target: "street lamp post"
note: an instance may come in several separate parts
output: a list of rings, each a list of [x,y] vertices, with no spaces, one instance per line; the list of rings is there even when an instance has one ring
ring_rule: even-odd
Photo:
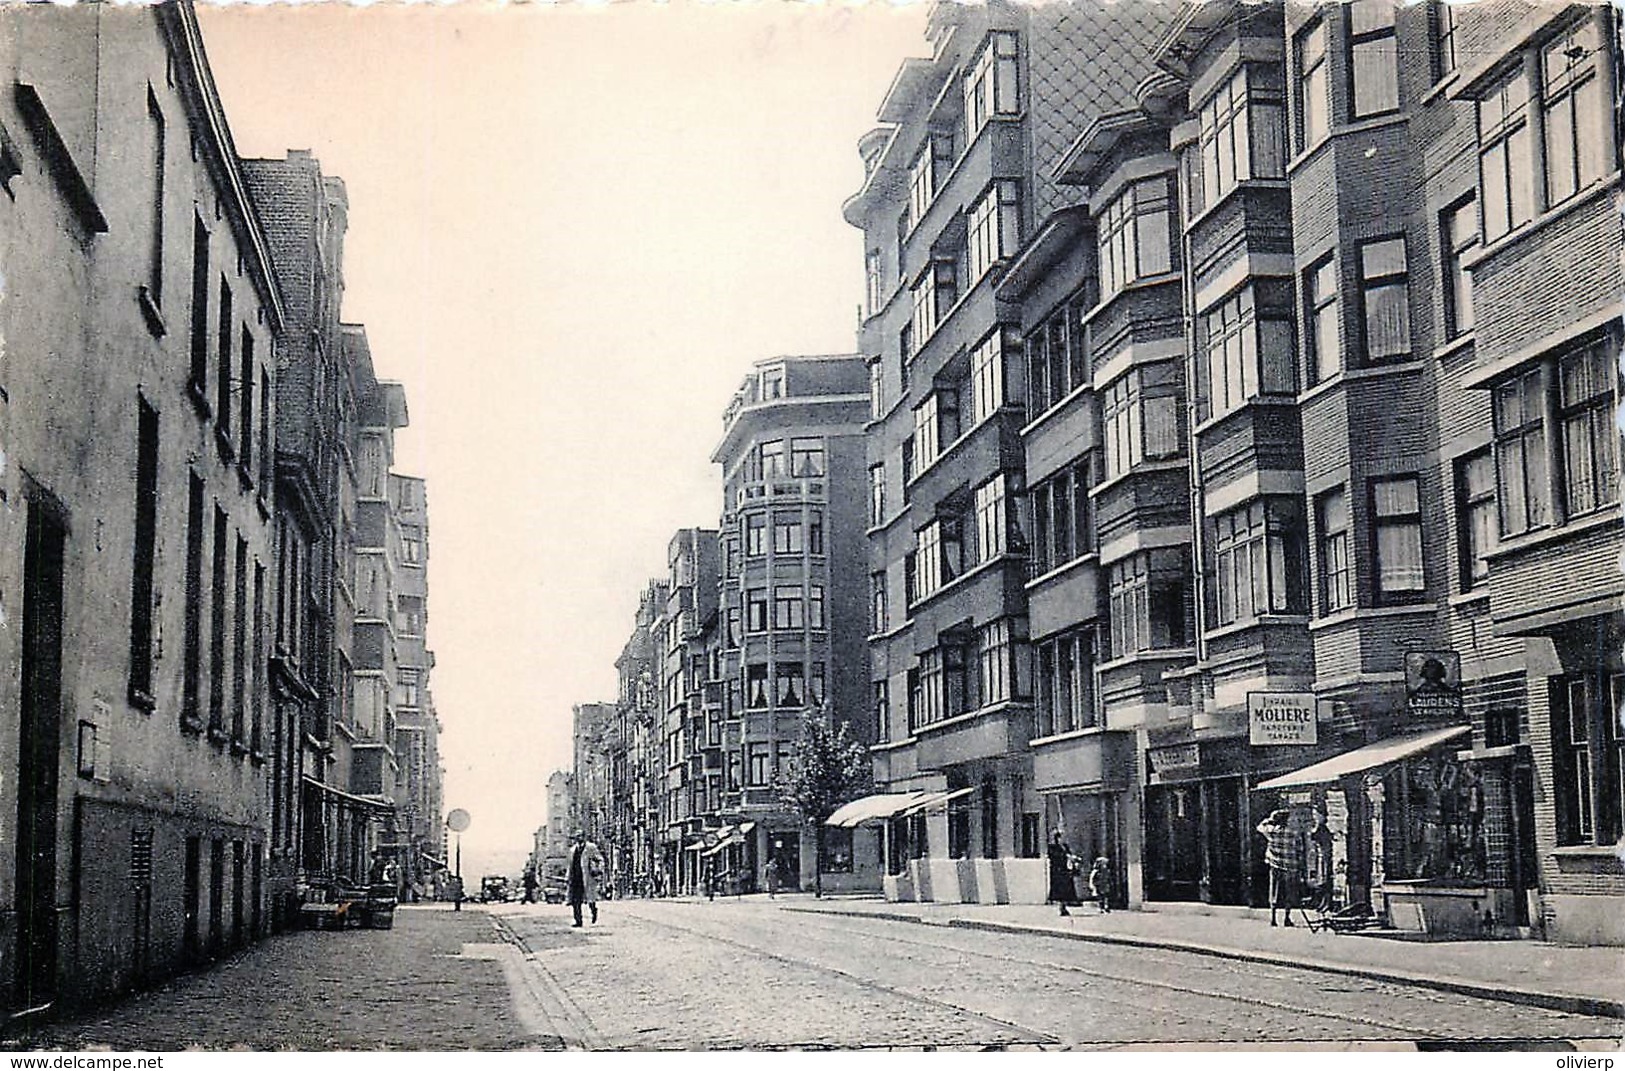
[[[454,899],[454,911],[460,911],[464,895],[464,889],[461,871],[461,834],[468,829],[471,823],[471,817],[465,809],[457,808],[447,814],[445,821],[447,827],[455,836],[455,872],[456,887]]]

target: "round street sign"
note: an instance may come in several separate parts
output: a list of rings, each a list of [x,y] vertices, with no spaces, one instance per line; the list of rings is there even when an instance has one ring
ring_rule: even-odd
[[[459,833],[466,831],[471,823],[471,817],[465,809],[457,808],[448,813],[445,820],[447,827],[454,832]]]

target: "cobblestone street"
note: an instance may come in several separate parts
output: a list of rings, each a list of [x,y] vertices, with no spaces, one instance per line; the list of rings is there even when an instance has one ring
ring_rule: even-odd
[[[1180,951],[1086,943],[1040,933],[995,933],[808,912],[809,899],[605,902],[599,924],[574,930],[566,907],[514,904],[454,913],[440,908],[402,908],[395,930],[292,934],[106,1010],[50,1026],[21,1042],[42,1049],[444,1049],[1056,1048],[1263,1042],[1301,1046],[1410,1048],[1473,1040],[1590,1047],[1620,1036],[1619,1020],[1583,1016],[1331,973],[1232,961]]]

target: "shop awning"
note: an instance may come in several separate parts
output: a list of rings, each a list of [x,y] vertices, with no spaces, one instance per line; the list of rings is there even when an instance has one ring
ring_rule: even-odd
[[[303,775],[302,780],[304,784],[319,790],[330,798],[347,803],[357,808],[370,809],[376,812],[386,812],[393,811],[395,807],[394,802],[383,798],[359,796],[346,792],[307,775]]]
[[[926,811],[944,808],[951,802],[964,797],[976,791],[975,786],[955,790],[927,793],[924,798],[910,804],[902,811],[902,815],[910,815]]]
[[[1456,726],[1443,729],[1428,730],[1403,734],[1372,743],[1261,783],[1256,787],[1260,790],[1291,788],[1333,782],[1344,776],[1374,769],[1394,763],[1470,733],[1472,726]]]
[[[931,794],[917,791],[909,792],[872,794],[842,805],[826,819],[825,826],[854,827],[868,821],[891,818],[910,805]]]

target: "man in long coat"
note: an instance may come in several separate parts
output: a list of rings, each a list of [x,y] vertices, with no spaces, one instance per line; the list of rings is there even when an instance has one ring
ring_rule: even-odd
[[[573,927],[583,926],[582,907],[584,903],[589,907],[592,921],[595,925],[598,920],[597,897],[597,882],[604,869],[604,860],[598,847],[587,839],[585,832],[578,829],[572,835],[572,847],[569,858],[568,877],[568,899],[574,916]]]

